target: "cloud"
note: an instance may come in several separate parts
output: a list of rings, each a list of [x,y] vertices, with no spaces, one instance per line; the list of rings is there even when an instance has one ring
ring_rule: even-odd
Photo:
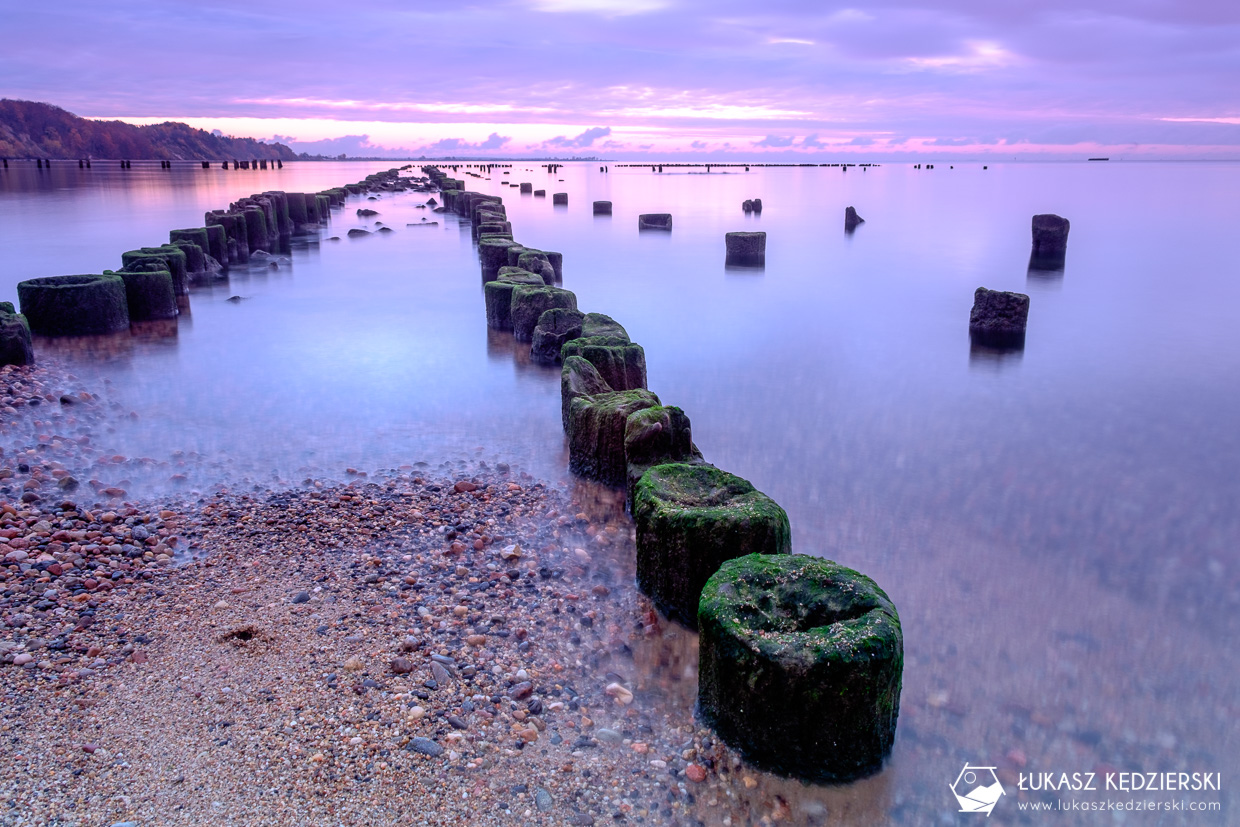
[[[806,136],[802,139],[800,146],[811,149],[818,149],[827,147],[829,145],[818,140],[818,134],[814,133]]]
[[[666,8],[667,4],[661,0],[535,0],[533,7],[539,11],[551,13],[593,13],[605,16],[624,16],[648,13]]]
[[[784,136],[768,135],[760,140],[752,142],[752,146],[757,147],[761,147],[782,148],[792,146],[795,140],[793,136]]]
[[[870,146],[875,144],[875,139],[865,136],[856,136],[846,143],[849,145],[856,146]]]
[[[610,127],[594,127],[585,130],[574,138],[568,138],[564,136],[558,136],[548,140],[543,144],[548,147],[571,148],[582,148],[592,146],[596,140],[610,135],[612,131]]]
[[[499,149],[512,140],[511,137],[501,136],[493,131],[484,141],[472,143],[462,138],[445,138],[419,148],[418,153],[437,153]]]
[[[700,140],[696,140],[690,143],[691,148],[698,149],[702,149],[706,147],[707,143]]]

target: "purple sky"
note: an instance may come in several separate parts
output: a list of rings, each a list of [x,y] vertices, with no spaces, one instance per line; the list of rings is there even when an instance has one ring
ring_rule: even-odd
[[[218,2],[63,2],[13,5],[2,14],[7,37],[0,55],[0,96],[52,102],[84,116],[153,121],[175,119],[231,134],[293,141],[295,149],[382,155],[380,148],[432,155],[595,154],[612,158],[665,157],[875,158],[911,155],[1008,158],[1017,155],[1240,158],[1240,4],[1234,0],[957,0],[934,2],[873,0],[856,6],[815,2],[700,0],[523,0],[465,3]]]

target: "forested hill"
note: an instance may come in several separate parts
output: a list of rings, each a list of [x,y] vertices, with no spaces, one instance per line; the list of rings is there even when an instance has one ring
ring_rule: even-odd
[[[19,158],[134,160],[242,160],[267,159],[294,160],[299,156],[284,144],[266,144],[250,138],[222,137],[175,121],[139,127],[119,121],[99,121],[84,119],[51,104],[0,98],[0,158]]]

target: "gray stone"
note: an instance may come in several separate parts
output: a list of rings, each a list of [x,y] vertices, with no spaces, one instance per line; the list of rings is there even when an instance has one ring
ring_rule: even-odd
[[[405,749],[432,757],[440,757],[445,751],[443,747],[437,743],[425,737],[413,737]]]

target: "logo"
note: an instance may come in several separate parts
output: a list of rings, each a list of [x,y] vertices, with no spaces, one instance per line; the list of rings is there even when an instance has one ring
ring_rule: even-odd
[[[956,780],[949,786],[961,806],[960,812],[983,813],[989,816],[1000,798],[1006,793],[995,773],[995,767],[972,766],[966,763]]]

